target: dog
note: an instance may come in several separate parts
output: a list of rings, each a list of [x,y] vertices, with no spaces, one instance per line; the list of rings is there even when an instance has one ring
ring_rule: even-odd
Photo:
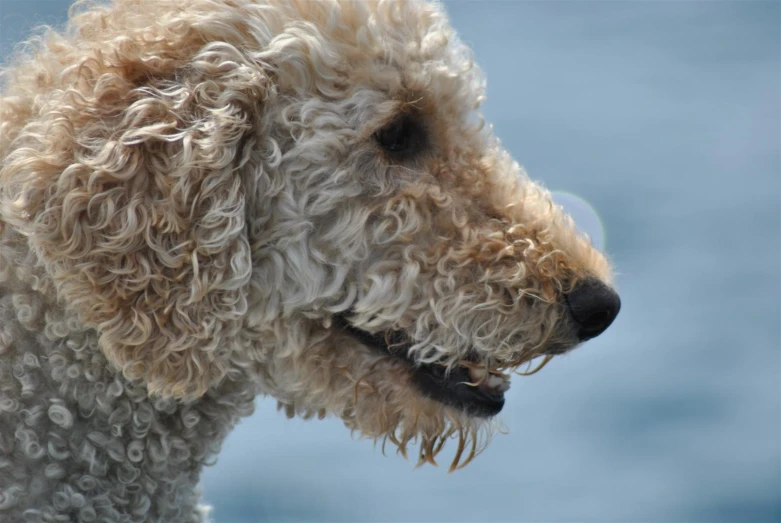
[[[479,114],[486,81],[438,5],[418,1],[280,0],[115,0],[109,4],[77,3],[65,31],[44,33],[4,69],[0,113],[0,520],[33,522],[202,522],[210,518],[197,489],[202,466],[215,460],[222,442],[236,422],[252,413],[256,396],[273,396],[289,416],[338,416],[350,430],[395,445],[403,455],[413,448],[420,463],[433,462],[448,439],[456,444],[451,470],[464,466],[485,447],[514,369],[532,371],[607,329],[621,308],[607,260],[501,146]]]

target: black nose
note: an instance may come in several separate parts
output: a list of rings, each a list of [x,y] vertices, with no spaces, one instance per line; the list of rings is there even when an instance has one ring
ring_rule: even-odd
[[[577,283],[570,293],[565,296],[567,304],[573,318],[579,326],[578,336],[581,341],[596,337],[607,329],[615,319],[620,309],[620,299],[616,292],[599,280],[592,278],[588,278]]]

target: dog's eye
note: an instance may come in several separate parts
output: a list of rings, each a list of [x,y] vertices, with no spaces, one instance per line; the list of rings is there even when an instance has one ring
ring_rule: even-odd
[[[407,156],[415,153],[422,149],[425,144],[425,134],[424,130],[420,124],[408,116],[404,116],[395,120],[375,133],[374,137],[378,144],[384,148],[388,153],[399,156]]]

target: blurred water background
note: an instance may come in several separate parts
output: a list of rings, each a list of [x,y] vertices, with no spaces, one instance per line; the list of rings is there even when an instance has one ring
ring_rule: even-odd
[[[218,463],[204,474],[205,498],[216,506],[217,523],[300,521],[433,522],[607,521],[756,522],[781,520],[781,5],[778,1],[474,1],[445,3],[454,24],[488,75],[488,99],[483,111],[506,146],[530,173],[551,189],[576,194],[597,209],[606,234],[606,247],[616,266],[624,310],[607,333],[529,378],[515,378],[502,418],[511,433],[497,436],[486,452],[465,470],[452,474],[430,467],[418,470],[398,456],[383,457],[370,441],[354,440],[338,420],[311,422],[284,419],[270,399],[258,399],[258,410],[228,438]],[[0,58],[36,23],[62,23],[69,2],[57,0],[0,0]]]

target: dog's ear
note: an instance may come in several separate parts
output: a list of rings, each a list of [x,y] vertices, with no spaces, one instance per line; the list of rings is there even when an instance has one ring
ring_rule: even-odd
[[[266,89],[266,78],[256,64],[246,62],[239,51],[226,44],[211,44],[202,48],[187,64],[163,79],[138,71],[144,64],[107,68],[97,60],[83,62],[70,83],[74,89],[53,91],[39,112],[18,135],[0,172],[0,209],[3,219],[23,234],[55,283],[60,304],[76,312],[83,323],[97,330],[101,349],[130,379],[145,379],[151,392],[176,397],[196,397],[221,378],[247,308],[246,291],[251,271],[241,172],[248,160]]]

